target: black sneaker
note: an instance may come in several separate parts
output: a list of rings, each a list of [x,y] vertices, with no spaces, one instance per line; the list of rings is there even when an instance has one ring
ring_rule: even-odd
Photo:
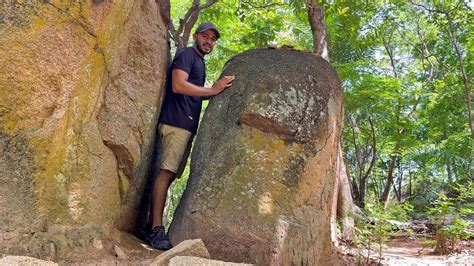
[[[146,241],[154,248],[160,250],[168,250],[172,248],[172,245],[167,236],[165,232],[165,230],[163,226],[157,226],[150,230],[146,237]]]

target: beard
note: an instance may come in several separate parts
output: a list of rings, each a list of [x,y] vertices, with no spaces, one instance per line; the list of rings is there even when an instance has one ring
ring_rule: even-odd
[[[200,53],[204,55],[208,54],[212,51],[212,47],[209,51],[205,51],[202,46],[198,41],[195,41],[195,44],[197,49]]]

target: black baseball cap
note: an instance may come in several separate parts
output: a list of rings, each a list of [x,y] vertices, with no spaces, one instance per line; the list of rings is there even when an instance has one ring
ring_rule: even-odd
[[[197,28],[195,32],[197,35],[197,33],[201,33],[207,30],[213,30],[215,33],[217,38],[220,38],[220,34],[216,26],[213,24],[209,22],[202,22]]]

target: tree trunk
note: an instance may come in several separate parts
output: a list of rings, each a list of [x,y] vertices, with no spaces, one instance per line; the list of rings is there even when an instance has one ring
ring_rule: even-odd
[[[352,179],[351,183],[352,189],[352,196],[356,205],[361,206],[358,203],[358,199],[360,198],[359,193],[358,185],[355,179]],[[347,170],[346,173],[348,172]]]
[[[390,194],[393,183],[393,174],[395,167],[396,161],[398,157],[397,155],[392,155],[391,158],[388,171],[386,185],[385,183],[384,189],[381,196],[379,200],[385,207],[387,203],[390,195]],[[395,153],[398,152],[398,143],[395,148]]]
[[[450,36],[450,40],[455,51],[459,62],[459,66],[466,95],[467,112],[468,123],[472,138],[474,139],[474,128],[472,110],[472,96],[468,78],[466,72],[462,55],[459,46],[456,36],[453,29],[452,22],[451,18],[448,12],[445,12],[446,17],[448,22],[448,31]]]
[[[439,229],[437,229],[436,234],[436,246],[434,252],[436,254],[444,255],[450,253],[450,249],[448,247],[448,240],[445,232]]]
[[[339,167],[338,182],[337,191],[338,189],[337,204],[337,216],[341,223],[341,228],[342,238],[348,240],[352,238],[354,224],[354,220],[349,214],[353,211],[354,203],[352,197],[350,185],[346,170],[345,164],[343,159],[341,147],[339,145],[338,159]]]
[[[412,194],[412,173],[410,170],[409,175],[409,197],[411,200]]]
[[[349,180],[347,175],[346,168],[343,158],[341,145],[339,140],[338,161],[338,165],[337,184],[335,192],[337,196],[335,199],[336,203],[333,207],[332,220],[333,227],[335,225],[336,216],[340,219],[342,226],[342,237],[346,239],[350,239],[352,235],[352,229],[354,225],[354,220],[349,215],[353,208],[354,204]],[[308,12],[308,19],[311,28],[313,39],[313,54],[320,56],[324,59],[329,62],[328,45],[326,27],[324,22],[323,11],[322,7],[314,0],[308,0],[307,4]],[[336,232],[335,228],[333,228],[332,232]],[[337,241],[335,238],[333,241]]]
[[[366,207],[365,206],[365,196],[367,180],[364,178],[363,177],[360,181],[359,186],[359,191],[358,206],[362,208]]]
[[[398,184],[397,191],[397,200],[400,204],[402,200],[402,189],[403,171],[401,169],[400,164],[400,160],[398,160],[397,165],[398,165],[397,170],[398,168],[398,173],[397,186]]]
[[[312,33],[313,39],[313,53],[322,57],[329,62],[328,45],[326,27],[324,22],[323,11],[322,7],[318,4],[316,0],[308,0],[307,4],[308,12],[308,18]]]
[[[386,183],[384,189],[380,198],[379,199],[380,203],[381,203],[386,207],[388,200],[390,196],[391,189],[394,182],[393,174],[398,156],[397,154],[400,148],[400,144],[396,142],[390,161],[389,166]],[[398,79],[398,73],[395,65],[395,61],[394,57],[393,52],[390,48],[389,42],[383,37],[382,38],[383,43],[386,51],[389,57],[392,70],[394,79]],[[400,94],[397,90],[398,98],[396,109],[396,122],[400,121],[400,113],[401,111]],[[398,128],[397,131],[400,134],[405,130]]]
[[[355,195],[354,197],[356,205],[363,208],[365,204],[365,196],[369,177],[375,165],[376,159],[376,141],[375,132],[372,119],[369,115],[368,120],[371,130],[371,139],[366,142],[365,146],[359,147],[356,140],[360,132],[356,119],[350,116],[347,119],[352,131],[353,143],[355,151],[355,156],[357,164],[357,170],[355,171],[357,174],[359,183],[356,182],[356,178],[354,178],[353,186],[353,190]],[[367,164],[369,165],[367,169]]]

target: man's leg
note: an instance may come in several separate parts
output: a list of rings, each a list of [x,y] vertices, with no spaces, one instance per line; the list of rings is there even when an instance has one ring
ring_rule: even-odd
[[[163,224],[163,213],[167,196],[168,188],[175,178],[179,178],[180,174],[180,165],[183,160],[183,154],[185,154],[190,138],[192,135],[190,131],[162,124],[160,124],[158,128],[160,136],[161,156],[160,168],[153,184],[151,213],[152,219],[152,227],[150,231],[147,235],[146,241],[153,247],[160,250],[166,250],[172,247],[172,245],[167,236]]]
[[[152,228],[163,225],[162,218],[163,220],[163,213],[167,196],[167,192],[170,185],[173,181],[176,173],[164,169],[160,169],[157,176],[156,176],[153,188],[152,195]]]
[[[167,250],[173,247],[167,236],[162,222],[162,218],[167,195],[167,191],[170,185],[174,179],[175,175],[174,173],[168,170],[160,169],[156,178],[153,186],[152,197],[152,206],[151,210],[152,214],[152,227],[150,231],[147,235],[146,241],[153,247],[160,250]]]

